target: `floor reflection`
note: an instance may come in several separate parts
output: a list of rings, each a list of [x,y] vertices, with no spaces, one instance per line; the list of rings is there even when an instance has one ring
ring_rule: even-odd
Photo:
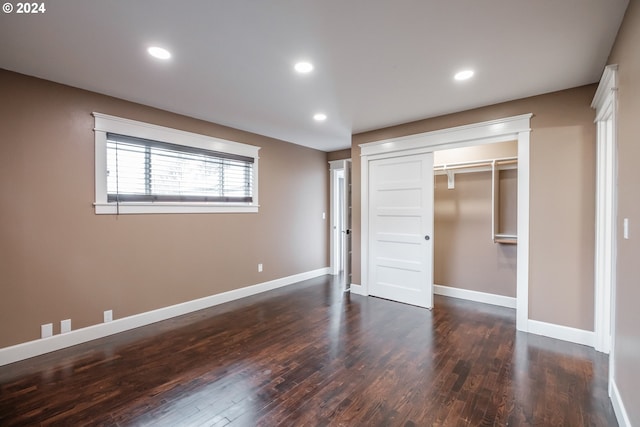
[[[607,357],[585,347],[515,331],[515,310],[437,296],[433,311],[385,300],[346,293],[340,277],[324,276],[26,361],[0,368],[0,425],[193,425],[272,426],[359,425],[410,426],[452,425],[614,425],[615,419],[607,394]]]

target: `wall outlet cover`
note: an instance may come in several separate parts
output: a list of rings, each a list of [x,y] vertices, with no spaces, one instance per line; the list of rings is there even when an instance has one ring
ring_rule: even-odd
[[[61,333],[67,333],[71,331],[71,319],[65,319],[67,320],[62,320],[60,323],[60,329]]]
[[[41,338],[47,338],[53,336],[53,324],[51,323],[47,324],[45,324],[41,325]]]

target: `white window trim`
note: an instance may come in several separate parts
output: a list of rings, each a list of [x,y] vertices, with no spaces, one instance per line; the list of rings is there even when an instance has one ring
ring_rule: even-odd
[[[165,127],[94,112],[95,122],[94,128],[95,138],[95,214],[141,214],[164,213],[257,213],[259,208],[258,197],[258,155],[259,147]],[[181,145],[254,158],[253,171],[253,201],[249,203],[197,202],[107,202],[107,161],[106,157],[107,133],[112,133]]]

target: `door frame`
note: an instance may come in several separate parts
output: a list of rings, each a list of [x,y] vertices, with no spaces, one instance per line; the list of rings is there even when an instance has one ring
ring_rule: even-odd
[[[344,171],[346,168],[346,163],[351,161],[351,159],[344,159],[342,160],[337,160],[329,161],[330,169],[330,274],[335,275],[339,274],[340,264],[339,253],[338,249],[342,235],[342,230],[337,230],[337,209],[342,205],[343,210],[349,208],[338,200],[339,194],[337,190],[338,181],[337,176],[340,171]]]
[[[613,341],[615,326],[615,301],[616,279],[617,226],[617,152],[616,147],[617,111],[617,65],[613,64],[605,68],[591,106],[596,110],[597,140],[596,212],[596,234],[594,279],[595,283],[595,312],[594,321],[595,349],[600,352],[610,353],[610,361],[614,361],[613,352],[614,348]],[[611,386],[614,372],[614,364],[610,363],[609,377]]]
[[[361,150],[361,288],[356,290],[352,285],[352,291],[365,295],[369,294],[369,286],[368,282],[370,262],[369,255],[370,230],[369,225],[369,161],[400,156],[407,156],[440,150],[517,140],[518,144],[518,191],[517,226],[518,240],[517,263],[516,328],[521,331],[528,332],[529,247],[529,211],[530,193],[529,189],[530,141],[530,121],[532,113],[434,131],[367,143],[359,145]],[[433,287],[429,292],[433,293]]]

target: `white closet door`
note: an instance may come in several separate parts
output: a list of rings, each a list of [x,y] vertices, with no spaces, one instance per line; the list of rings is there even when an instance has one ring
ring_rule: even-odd
[[[433,185],[433,153],[423,154],[369,161],[369,204],[370,226],[369,291],[370,295],[405,303],[429,308],[433,307]]]

